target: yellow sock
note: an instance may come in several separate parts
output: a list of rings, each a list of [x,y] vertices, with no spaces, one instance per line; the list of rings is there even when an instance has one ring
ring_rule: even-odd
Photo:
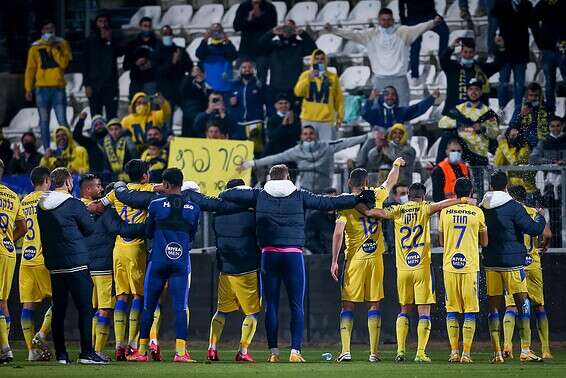
[[[176,339],[176,354],[183,356],[186,352],[186,341],[181,339]]]
[[[367,321],[370,349],[370,354],[377,354],[379,342],[380,333],[381,329],[381,312],[378,310],[368,310],[368,317]]]
[[[451,351],[453,353],[459,351],[459,334],[460,330],[457,315],[458,313],[452,312],[447,313],[446,322],[447,330]]]
[[[400,313],[397,318],[396,323],[397,348],[397,353],[405,353],[406,349],[406,339],[408,334],[409,328],[409,320],[407,314],[404,313]]]
[[[226,318],[226,314],[221,312],[217,311],[211,320],[210,330],[209,345],[209,349],[216,349],[216,346],[220,339],[224,326]]]
[[[351,336],[352,331],[353,327],[353,312],[349,310],[342,310],[340,314],[340,330],[342,349],[342,353],[350,352]]]
[[[126,330],[126,321],[127,315],[126,311],[127,303],[128,302],[121,300],[116,301],[114,316],[114,331],[115,335],[116,347],[117,348],[124,345],[125,334]]]
[[[517,312],[513,310],[506,310],[503,321],[504,348],[504,350],[512,350],[512,341],[515,327]]]
[[[44,315],[44,319],[40,329],[40,333],[42,337],[45,337],[50,333],[51,329],[52,312],[52,308],[50,306],[49,308]]]
[[[96,333],[95,352],[102,352],[104,349],[108,339],[110,328],[110,318],[108,317],[99,315],[97,319],[96,329]]]
[[[9,348],[8,335],[7,329],[6,318],[2,310],[0,310],[0,348],[5,349]]]
[[[544,309],[535,312],[536,317],[538,334],[540,339],[543,353],[550,353],[549,338],[549,325],[547,316]]]
[[[247,315],[244,319],[242,325],[240,345],[240,352],[247,355],[247,350],[252,341],[256,331],[257,325],[257,317],[256,313],[251,315]]]
[[[421,354],[425,354],[426,347],[428,342],[431,330],[431,320],[430,316],[419,316],[419,320],[417,329],[418,341],[417,351],[417,355]]]
[[[139,339],[139,347],[138,352],[141,354],[145,354],[147,353],[147,349],[148,339],[146,338],[143,338]]]
[[[128,345],[135,349],[138,345],[140,318],[141,313],[143,305],[143,300],[140,298],[135,298],[132,302],[129,315],[129,322]]]
[[[190,311],[188,307],[186,308],[187,322],[187,328],[189,327],[190,321]]]
[[[7,335],[9,335],[11,326],[11,317],[9,316],[4,317],[6,318],[6,329]]]
[[[150,332],[150,339],[153,340],[157,340],[158,338],[160,326],[161,314],[160,307],[162,307],[158,304],[155,311],[154,312],[154,316],[152,326]]]
[[[500,338],[500,326],[499,313],[495,312],[488,315],[488,322],[491,341],[493,349],[495,353],[501,353]]]
[[[463,330],[463,354],[468,355],[470,354],[476,327],[476,315],[472,313],[466,313],[464,317]]]
[[[21,324],[22,330],[27,348],[30,350],[32,349],[32,340],[35,334],[34,315],[33,317],[34,310],[30,309],[23,308],[21,312]]]
[[[518,323],[519,327],[519,332],[521,340],[521,348],[522,352],[529,351],[531,346],[531,336],[530,317],[528,313],[524,314],[520,314]]]

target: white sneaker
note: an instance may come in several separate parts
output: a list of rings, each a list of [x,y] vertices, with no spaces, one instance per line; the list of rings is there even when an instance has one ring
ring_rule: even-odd
[[[337,362],[351,362],[352,358],[350,352],[342,352],[344,353],[340,353],[336,359]]]
[[[368,358],[369,362],[373,363],[376,362],[380,362],[381,360],[379,354],[373,353],[371,353]]]

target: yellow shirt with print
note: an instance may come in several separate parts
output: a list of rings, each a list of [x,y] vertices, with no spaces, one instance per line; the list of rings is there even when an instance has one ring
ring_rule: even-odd
[[[421,269],[431,264],[431,245],[429,225],[430,215],[430,203],[425,201],[419,202],[410,201],[404,204],[391,206],[383,210],[394,220],[395,229],[396,251],[396,266],[398,270],[408,271]]]
[[[22,249],[22,254],[21,265],[32,266],[44,265],[44,258],[42,248],[39,226],[37,220],[37,204],[44,191],[34,191],[23,198],[21,204],[26,223],[27,232],[23,238]]]
[[[459,204],[443,209],[440,214],[439,225],[439,231],[443,236],[444,243],[443,266],[443,270],[447,272],[460,273],[474,273],[479,271],[479,233],[486,230],[485,218],[482,210],[476,206],[468,204]]]
[[[113,190],[107,196],[107,198],[110,203],[116,210],[122,220],[129,224],[141,224],[145,223],[148,215],[147,210],[131,208],[118,200]],[[145,243],[145,239],[134,239],[124,238],[120,236],[117,236],[116,241],[116,245],[135,246],[143,245]],[[130,183],[126,185],[130,190],[141,191],[153,191],[154,184],[146,183],[147,184]]]
[[[24,217],[18,195],[6,186],[0,184],[0,237],[2,241],[0,244],[0,255],[16,258],[16,253],[15,244],[13,238],[13,233],[16,220],[22,220]]]
[[[345,224],[345,257],[347,261],[359,259],[367,259],[374,258],[385,251],[385,245],[381,221],[364,216],[355,209],[339,210],[336,222]],[[381,186],[377,188],[369,188],[375,192],[376,199],[375,208],[383,208],[383,203],[388,197],[388,191],[385,187]]]
[[[541,259],[539,251],[539,244],[537,236],[531,236],[527,234],[524,234],[524,244],[527,250],[527,254],[524,265],[524,270],[530,270],[541,269]],[[524,206],[525,209],[529,215],[533,220],[536,218],[538,212],[535,208]]]

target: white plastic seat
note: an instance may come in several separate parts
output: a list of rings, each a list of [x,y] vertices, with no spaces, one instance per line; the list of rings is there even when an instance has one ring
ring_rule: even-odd
[[[173,114],[172,121],[172,126],[173,134],[176,135],[181,135],[182,129],[183,116],[183,112],[181,108],[177,106]]]
[[[537,71],[537,68],[536,63],[532,62],[529,62],[527,65],[526,69],[525,78],[526,83],[529,83],[535,80],[535,76]]]
[[[432,111],[429,118],[429,122],[435,122],[439,121],[442,116],[442,113],[444,109],[445,104],[445,100],[443,100],[437,107],[433,106]]]
[[[161,15],[161,6],[141,6],[138,10],[131,18],[128,24],[122,25],[122,29],[137,28],[139,25],[139,21],[144,17],[151,17],[153,25],[158,25]]]
[[[186,46],[186,41],[184,37],[177,37],[173,38],[173,44],[181,48],[185,48]]]
[[[188,26],[193,15],[193,7],[190,5],[172,5],[166,12],[161,19],[159,23],[154,26],[155,29],[159,29],[163,26],[168,25],[175,29],[182,28]]]
[[[222,18],[222,22],[221,20],[222,25],[225,30],[233,30],[233,23],[236,16],[236,14],[240,4],[233,4],[226,12]]]
[[[443,16],[446,10],[446,0],[435,0],[435,8],[438,14]]]
[[[474,31],[470,30],[466,30],[460,29],[458,30],[450,31],[448,43],[450,44],[454,42],[456,39],[461,38],[468,38],[475,39]]]
[[[37,127],[39,123],[39,116],[37,108],[22,108],[12,119],[9,124],[9,128],[4,130],[4,132],[8,131],[12,134],[23,133]]]
[[[241,37],[239,36],[230,36],[229,39],[235,47],[237,51],[238,49],[239,51],[239,47],[241,42]]]
[[[325,5],[320,11],[314,20],[313,24],[323,25],[328,22],[329,23],[335,24],[340,21],[347,19],[350,6],[348,1],[328,1]]]
[[[220,23],[222,19],[224,12],[224,7],[220,4],[206,4],[202,5],[194,15],[190,23],[187,28],[190,29],[205,30],[209,28],[211,24],[216,23]]]
[[[375,22],[378,16],[378,13],[381,7],[381,2],[377,0],[362,0],[357,3],[348,16],[346,20],[343,24],[353,23],[358,24],[362,24],[371,22]]]
[[[437,154],[441,139],[442,138],[438,138],[433,144],[430,148],[426,154],[422,159],[423,160],[431,162],[435,162]]]
[[[564,97],[557,97],[556,100],[556,105],[555,114],[560,117],[565,117],[566,113],[566,98]]]
[[[343,51],[342,49],[342,54],[351,57],[358,57],[367,56],[368,52],[367,53],[367,49],[365,46],[352,41],[347,41],[344,46]]]
[[[505,105],[504,110],[505,115],[504,120],[500,121],[505,125],[509,125],[513,115],[515,108],[515,103],[514,99],[512,99]]]
[[[285,20],[285,18],[287,11],[287,4],[283,1],[273,1],[272,3],[276,9],[277,15],[277,23],[280,24]]]
[[[497,98],[489,98],[489,103],[488,105],[490,109],[497,113],[500,111],[499,102]]]
[[[415,149],[416,153],[416,159],[419,160],[425,156],[427,152],[428,146],[428,138],[424,136],[412,136],[410,139],[410,145]]]
[[[335,153],[334,156],[334,160],[335,164],[345,164],[349,160],[355,160],[356,157],[360,149],[360,145],[357,145],[353,146]]]
[[[392,11],[394,20],[396,22],[400,22],[399,9],[399,7],[398,0],[392,0],[387,4],[387,8],[388,8]]]
[[[296,22],[296,26],[304,26],[309,23],[315,20],[318,9],[318,4],[313,1],[302,2],[296,3],[288,13],[285,18],[286,21],[290,19]]]
[[[432,31],[428,31],[423,34],[420,55],[423,56],[434,54],[434,55],[438,54],[439,46],[439,35]]]
[[[353,89],[365,86],[369,79],[371,75],[370,68],[366,66],[351,66],[347,67],[340,77],[340,83],[343,90],[353,90]]]
[[[331,55],[336,54],[339,52],[342,45],[343,39],[340,37],[333,34],[323,34],[316,40],[316,44],[318,48],[324,51],[327,55]]]
[[[122,99],[127,100],[129,96],[129,88],[131,80],[130,77],[130,70],[123,72],[119,78],[119,95],[120,99]]]
[[[64,76],[66,83],[66,95],[68,96],[72,95],[76,97],[84,97],[85,94],[83,86],[83,75],[80,73],[71,73],[69,74],[65,74]]]
[[[186,50],[192,61],[195,62],[199,61],[198,57],[196,55],[196,51],[203,39],[203,37],[198,37],[194,39],[193,39],[190,44],[186,47]]]
[[[425,113],[420,116],[410,120],[410,124],[415,125],[413,124],[417,124],[421,122],[429,122],[431,116],[435,106],[431,106]],[[416,100],[410,100],[410,105],[413,105],[418,103],[422,100],[418,99],[414,99]],[[423,153],[423,154],[426,153],[426,147]],[[416,138],[418,137],[413,136],[412,138]],[[423,138],[427,139],[424,137],[419,137],[419,138]],[[422,148],[421,151],[423,151]],[[412,139],[411,142],[412,144]]]
[[[461,20],[460,15],[460,11],[458,1],[454,1],[446,10],[446,12],[444,18],[448,21],[459,21]]]

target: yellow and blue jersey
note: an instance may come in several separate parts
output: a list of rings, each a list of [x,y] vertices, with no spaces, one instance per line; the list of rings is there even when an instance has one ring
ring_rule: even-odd
[[[524,234],[524,243],[527,250],[527,255],[525,259],[524,268],[526,270],[541,269],[541,260],[539,250],[539,246],[538,237]],[[524,206],[525,209],[530,217],[534,220],[538,213],[536,209],[528,206]]]
[[[340,223],[345,224],[345,256],[346,260],[375,258],[378,254],[382,254],[385,249],[384,239],[381,221],[373,218],[365,217],[355,209],[339,210],[336,223]],[[376,199],[375,208],[383,208],[383,202],[388,198],[388,191],[385,187],[381,186],[378,188],[369,188],[375,191]]]
[[[23,198],[21,204],[26,223],[27,232],[23,238],[22,249],[22,254],[21,265],[33,266],[42,265],[44,264],[44,258],[42,248],[39,226],[37,220],[37,204],[41,196],[45,192],[41,191],[34,191]]]
[[[24,218],[19,198],[16,193],[7,187],[0,184],[0,238],[2,239],[2,243],[0,243],[0,255],[16,258],[13,234],[16,220],[20,220]]]
[[[146,222],[148,213],[147,210],[131,208],[118,200],[113,190],[107,196],[108,200],[116,210],[122,220],[129,224],[142,224]],[[117,236],[115,244],[120,245],[133,246],[145,244],[145,239],[130,239]],[[145,191],[153,191],[154,184],[146,183],[147,184],[131,183],[126,185],[130,190]]]
[[[459,204],[443,209],[440,214],[439,227],[439,231],[443,236],[444,243],[443,270],[447,272],[462,273],[471,273],[479,271],[479,233],[486,230],[485,218],[482,210],[476,206],[468,204]]]
[[[396,251],[396,266],[398,270],[405,271],[417,270],[431,265],[431,246],[429,226],[429,222],[431,214],[430,203],[425,201],[419,202],[410,201],[404,204],[396,205],[384,209],[388,216],[394,220],[395,229]]]

